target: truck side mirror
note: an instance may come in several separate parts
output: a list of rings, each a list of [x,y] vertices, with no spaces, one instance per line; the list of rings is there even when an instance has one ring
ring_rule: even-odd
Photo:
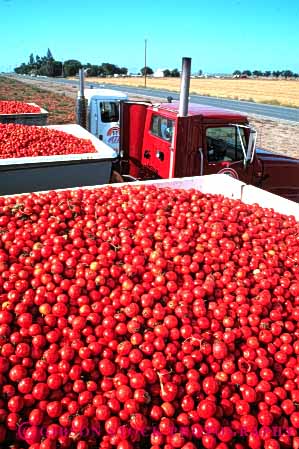
[[[249,125],[237,124],[230,124],[230,126],[234,126],[238,135],[243,155],[243,164],[245,169],[249,163],[250,165],[253,161],[254,157],[256,148],[257,134],[256,130],[250,126]],[[241,128],[246,129],[249,131],[249,136],[247,148],[245,148],[245,139],[243,140],[240,130]]]
[[[245,166],[252,163],[254,158],[256,147],[257,135],[257,131],[253,128],[250,127],[249,130],[250,131],[248,145],[246,153],[246,159],[244,160],[244,164]]]

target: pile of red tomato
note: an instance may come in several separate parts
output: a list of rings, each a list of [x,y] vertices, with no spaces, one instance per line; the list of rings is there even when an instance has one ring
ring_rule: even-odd
[[[11,158],[29,157],[46,156],[65,155],[89,153],[96,153],[95,148],[90,140],[79,138],[65,132],[43,127],[14,124],[0,124],[0,159]]]
[[[197,191],[158,189],[152,186],[127,186],[116,188],[110,186],[101,189],[64,191],[0,198],[0,445],[13,448],[48,449],[64,448],[77,449],[197,449],[264,449],[297,448],[299,444],[299,225],[294,219],[260,207],[213,195],[204,195]]]
[[[23,102],[19,101],[9,101],[1,100],[0,103],[0,114],[13,114],[34,113],[40,113],[41,109],[37,106]]]

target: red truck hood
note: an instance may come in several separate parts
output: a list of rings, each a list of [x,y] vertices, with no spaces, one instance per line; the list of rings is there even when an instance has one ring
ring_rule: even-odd
[[[262,172],[262,175],[260,187],[271,192],[294,201],[299,202],[299,160],[297,159],[286,156],[261,149],[256,150],[257,161],[256,172]]]

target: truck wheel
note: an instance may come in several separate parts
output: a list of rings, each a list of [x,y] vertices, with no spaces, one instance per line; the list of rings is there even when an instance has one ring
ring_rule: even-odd
[[[116,171],[113,170],[111,174],[110,181],[109,183],[123,183],[124,181],[123,177]]]

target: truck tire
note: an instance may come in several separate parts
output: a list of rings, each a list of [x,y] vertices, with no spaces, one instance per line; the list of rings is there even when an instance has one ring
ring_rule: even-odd
[[[114,183],[123,183],[124,181],[123,177],[116,171],[114,169],[111,174],[110,181],[109,183],[113,184]]]

